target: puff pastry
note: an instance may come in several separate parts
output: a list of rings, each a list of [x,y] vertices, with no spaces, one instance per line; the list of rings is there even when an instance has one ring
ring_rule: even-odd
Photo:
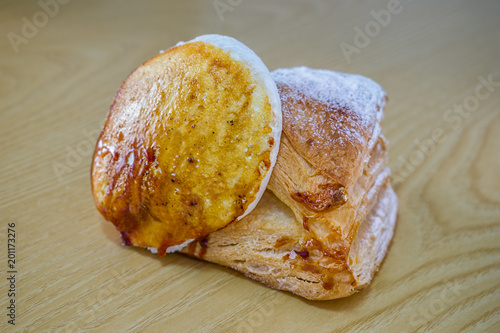
[[[257,56],[242,44],[228,37],[210,35],[183,43],[151,59],[130,74],[117,93],[95,151],[92,169],[92,188],[97,209],[121,231],[124,244],[145,247],[161,256],[174,251],[232,268],[272,288],[288,291],[311,300],[326,300],[348,296],[368,284],[384,258],[394,231],[397,208],[397,198],[390,184],[386,142],[380,127],[386,100],[386,93],[376,82],[362,76],[301,67],[276,70],[270,74]]]
[[[267,191],[253,212],[243,219],[192,243],[181,250],[185,254],[232,268],[273,288],[288,291],[311,300],[326,300],[348,296],[368,284],[384,258],[392,236],[397,213],[397,198],[390,184],[387,156],[387,142],[380,132],[380,128],[386,97],[382,88],[370,79],[361,76],[300,67],[276,70],[272,74],[280,91],[283,115],[283,131],[279,155]]]

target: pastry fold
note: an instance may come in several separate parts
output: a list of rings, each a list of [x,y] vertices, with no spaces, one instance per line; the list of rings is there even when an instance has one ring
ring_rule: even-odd
[[[397,198],[390,184],[386,140],[381,134],[380,124],[386,99],[385,91],[375,82],[362,76],[301,67],[275,70],[272,74],[280,94],[283,116],[283,129],[278,157],[266,192],[257,206],[248,216],[189,244],[180,251],[185,254],[232,268],[273,288],[288,291],[311,300],[326,300],[348,296],[368,284],[384,258],[392,236],[397,212]]]

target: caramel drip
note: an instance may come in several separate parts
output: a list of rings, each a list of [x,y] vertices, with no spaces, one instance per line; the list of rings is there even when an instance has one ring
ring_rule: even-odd
[[[322,266],[319,262],[325,258],[330,258],[335,261],[340,262],[344,262],[347,255],[347,249],[343,246],[339,245],[335,250],[330,248],[325,248],[322,243],[312,238],[303,245],[303,249],[299,251],[295,250],[297,256],[293,260],[291,259],[289,254],[283,255],[283,260],[292,260],[292,264],[291,262],[292,267],[300,267],[303,271],[307,271],[316,274],[321,274],[322,285],[325,290],[331,290],[334,286],[334,280],[327,268]],[[318,259],[314,259],[309,255],[315,251],[319,251],[323,255]],[[280,239],[276,243],[281,246],[283,239]]]
[[[197,246],[197,242],[194,241],[190,243],[188,247],[188,254],[193,257],[195,256],[195,251]]]
[[[309,191],[301,192],[296,192],[291,194],[292,199],[298,202],[303,204],[308,210],[316,212],[326,212],[337,208],[343,205],[347,202],[348,197],[346,189],[342,185],[338,184],[322,184],[317,187],[321,190],[315,193]]]
[[[276,241],[274,245],[275,248],[279,248],[282,247],[287,244],[291,243],[294,240],[288,237],[284,236]]]
[[[331,290],[333,288],[334,284],[332,278],[330,276],[326,276],[322,278],[323,282],[323,288],[326,290]]]
[[[202,260],[207,252],[208,246],[208,240],[209,236],[207,235],[198,240],[198,244],[199,243],[201,248],[200,249],[198,257]]]

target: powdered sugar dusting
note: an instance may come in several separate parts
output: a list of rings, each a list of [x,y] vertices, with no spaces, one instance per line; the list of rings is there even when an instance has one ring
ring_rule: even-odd
[[[381,102],[384,103],[385,93],[379,84],[368,78],[360,75],[344,73],[322,69],[314,69],[303,66],[301,67],[275,69],[271,74],[276,83],[281,83],[289,85],[302,91],[310,97],[316,97],[316,99],[326,104],[343,104],[347,106],[353,105],[357,106],[356,111],[360,115],[372,115],[371,109],[366,110],[366,106],[372,106]]]
[[[354,171],[353,166],[358,167],[381,130],[378,124],[383,116],[383,109],[385,105],[385,92],[377,83],[370,79],[359,75],[341,73],[329,70],[313,69],[306,67],[294,67],[296,68],[278,69],[271,73],[278,87],[282,101],[285,133],[293,134],[296,140],[293,144],[307,160],[313,163],[320,163],[319,167],[333,177],[340,179]]]
[[[293,89],[289,96],[282,96],[283,99],[291,98],[295,99],[303,97],[293,93],[293,90],[301,92],[309,99],[313,99],[320,103],[347,111],[361,126],[368,126],[381,120],[383,113],[382,111],[385,105],[385,93],[381,86],[369,78],[359,75],[342,73],[323,69],[314,69],[302,66],[293,68],[282,69],[278,69],[272,72],[272,76],[277,84],[283,84],[289,86]],[[356,136],[356,132],[347,128],[346,131],[347,136],[351,137]],[[378,110],[374,112],[377,108],[378,104]]]

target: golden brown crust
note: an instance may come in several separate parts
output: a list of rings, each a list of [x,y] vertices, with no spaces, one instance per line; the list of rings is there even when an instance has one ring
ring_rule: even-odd
[[[279,143],[279,133],[273,128],[274,116],[268,91],[265,86],[256,80],[247,64],[235,59],[229,51],[201,41],[176,46],[154,57],[132,72],[117,92],[96,148],[92,170],[92,185],[96,205],[102,214],[121,231],[125,242],[135,245],[161,248],[164,255],[166,248],[220,229],[244,214],[258,197],[263,182],[271,171],[273,151]]]

